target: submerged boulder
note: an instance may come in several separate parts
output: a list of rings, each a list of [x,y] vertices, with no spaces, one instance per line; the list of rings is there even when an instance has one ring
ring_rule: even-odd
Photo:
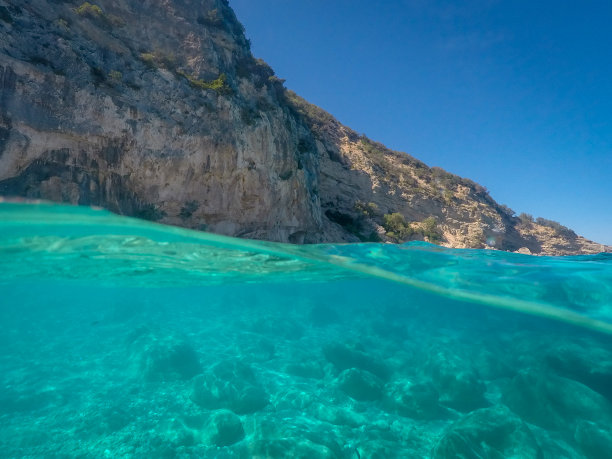
[[[503,392],[503,402],[526,421],[547,429],[569,432],[573,432],[576,425],[580,420],[592,421],[606,425],[612,425],[612,407],[606,398],[579,382],[550,373],[540,369],[530,369],[519,372]]]
[[[592,422],[584,421],[579,421],[576,427],[574,438],[580,447],[583,453],[590,459],[598,459],[612,456],[612,434],[610,431],[610,425],[599,425]]]
[[[337,378],[338,387],[345,393],[356,400],[363,401],[370,401],[379,400],[382,396],[383,382],[375,375],[367,371],[353,368],[343,371]]]
[[[228,410],[219,410],[211,413],[203,413],[194,416],[174,417],[163,420],[159,423],[158,430],[161,441],[174,449],[184,447],[190,447],[201,444],[218,447],[230,446],[242,440],[245,434],[241,420],[236,414]]]
[[[165,332],[160,330],[143,327],[130,335],[127,342],[131,360],[138,375],[149,381],[162,381],[182,379],[189,379],[201,372],[202,367],[197,353],[184,337],[174,332]]]
[[[541,453],[535,437],[527,425],[507,408],[501,405],[492,407],[476,410],[452,424],[444,433],[434,448],[432,458],[437,459],[457,458],[470,459],[489,458],[493,459],[514,458],[539,458]]]
[[[326,403],[320,403],[316,405],[314,412],[314,416],[318,419],[325,422],[339,426],[346,426],[354,428],[358,428],[368,424],[368,418],[363,414],[342,406],[337,406]]]
[[[228,410],[220,410],[212,414],[204,430],[204,438],[207,443],[220,447],[229,446],[243,439],[245,435],[244,429],[240,419],[236,414]]]
[[[434,385],[439,392],[439,398],[440,404],[462,412],[467,412],[488,406],[488,402],[485,398],[486,386],[480,378],[475,366],[469,361],[447,351],[439,351],[431,354],[425,367],[425,376],[431,379]]]
[[[193,382],[192,392],[190,397],[193,402],[206,409],[218,409],[225,408],[239,414],[247,414],[262,410],[268,403],[268,396],[263,388],[258,382],[253,372],[249,366],[241,362],[235,361],[223,361],[214,365],[205,373],[196,377]]]
[[[385,388],[385,394],[383,405],[387,411],[415,419],[427,420],[440,418],[444,416],[444,411],[439,404],[439,394],[437,390],[431,382],[412,382],[408,380],[402,380],[387,384]]]
[[[337,344],[333,344],[323,348],[323,353],[326,360],[333,364],[338,371],[343,371],[351,368],[355,368],[367,371],[375,375],[384,381],[388,380],[391,373],[385,362],[367,353],[360,349],[352,348],[345,345]]]
[[[605,396],[608,400],[612,401],[612,353],[597,346],[582,346],[575,344],[567,344],[556,348],[548,353],[545,360],[549,367],[561,376],[576,380]]]

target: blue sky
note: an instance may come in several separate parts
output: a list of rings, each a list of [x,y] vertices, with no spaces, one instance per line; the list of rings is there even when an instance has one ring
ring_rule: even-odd
[[[336,116],[341,122],[394,149],[412,154],[428,164],[474,180],[488,188],[493,198],[517,211],[556,220],[595,241],[612,245],[612,32],[612,1],[565,1],[481,0],[475,1],[401,0],[379,2],[357,0],[229,0],[252,43],[253,54],[269,63],[290,89]]]

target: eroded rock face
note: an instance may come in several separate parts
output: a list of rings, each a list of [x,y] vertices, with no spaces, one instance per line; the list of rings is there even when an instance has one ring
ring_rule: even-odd
[[[102,206],[119,213],[232,235],[295,242],[318,242],[321,219],[318,195],[318,160],[311,133],[279,99],[277,83],[269,80],[273,71],[252,58],[242,29],[228,5],[223,0],[155,2],[138,2],[130,0],[104,0],[94,3],[98,9],[68,3],[33,0],[25,9],[22,2],[9,1],[10,22],[0,20],[0,32],[3,37],[0,53],[0,194]]]

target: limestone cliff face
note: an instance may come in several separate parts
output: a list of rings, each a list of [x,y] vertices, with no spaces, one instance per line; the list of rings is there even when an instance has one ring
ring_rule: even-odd
[[[226,2],[221,0],[171,1],[101,0],[95,4],[41,0],[0,2],[0,193],[74,203],[100,205],[117,212],[232,235],[295,242],[320,241],[321,213],[317,194],[319,165],[310,132],[278,98],[279,85],[268,66],[253,59],[242,29]]]
[[[424,239],[455,247],[492,247],[552,254],[597,252],[603,248],[568,232],[518,219],[494,201],[482,187],[368,140],[287,90],[264,62],[253,58],[242,27],[225,0],[98,0],[93,3],[65,0],[0,0],[0,194],[102,206],[119,213],[236,236],[301,243],[305,242]]]
[[[338,123],[333,117],[289,91],[287,99],[292,106],[307,119],[316,136],[321,162],[320,195],[325,223],[331,220],[335,225],[325,225],[326,239],[351,241],[380,240],[399,242],[410,240],[427,240],[447,247],[464,248],[490,248],[534,254],[559,255],[593,253],[612,250],[609,246],[598,244],[579,236],[556,222],[524,216],[516,217],[511,209],[494,201],[485,188],[468,179],[461,178],[438,168],[430,168],[420,161],[404,153],[392,151]],[[388,220],[392,214],[401,217],[401,225]],[[345,231],[341,235],[335,230],[341,225]]]

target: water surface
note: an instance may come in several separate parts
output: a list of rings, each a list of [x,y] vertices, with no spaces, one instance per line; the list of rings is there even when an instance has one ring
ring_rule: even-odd
[[[425,243],[297,246],[235,239],[120,217],[101,210],[69,206],[4,203],[0,205],[0,445],[3,457],[300,457],[308,458],[425,457],[602,458],[612,451],[612,339],[612,255],[538,257],[494,251],[445,249]]]

